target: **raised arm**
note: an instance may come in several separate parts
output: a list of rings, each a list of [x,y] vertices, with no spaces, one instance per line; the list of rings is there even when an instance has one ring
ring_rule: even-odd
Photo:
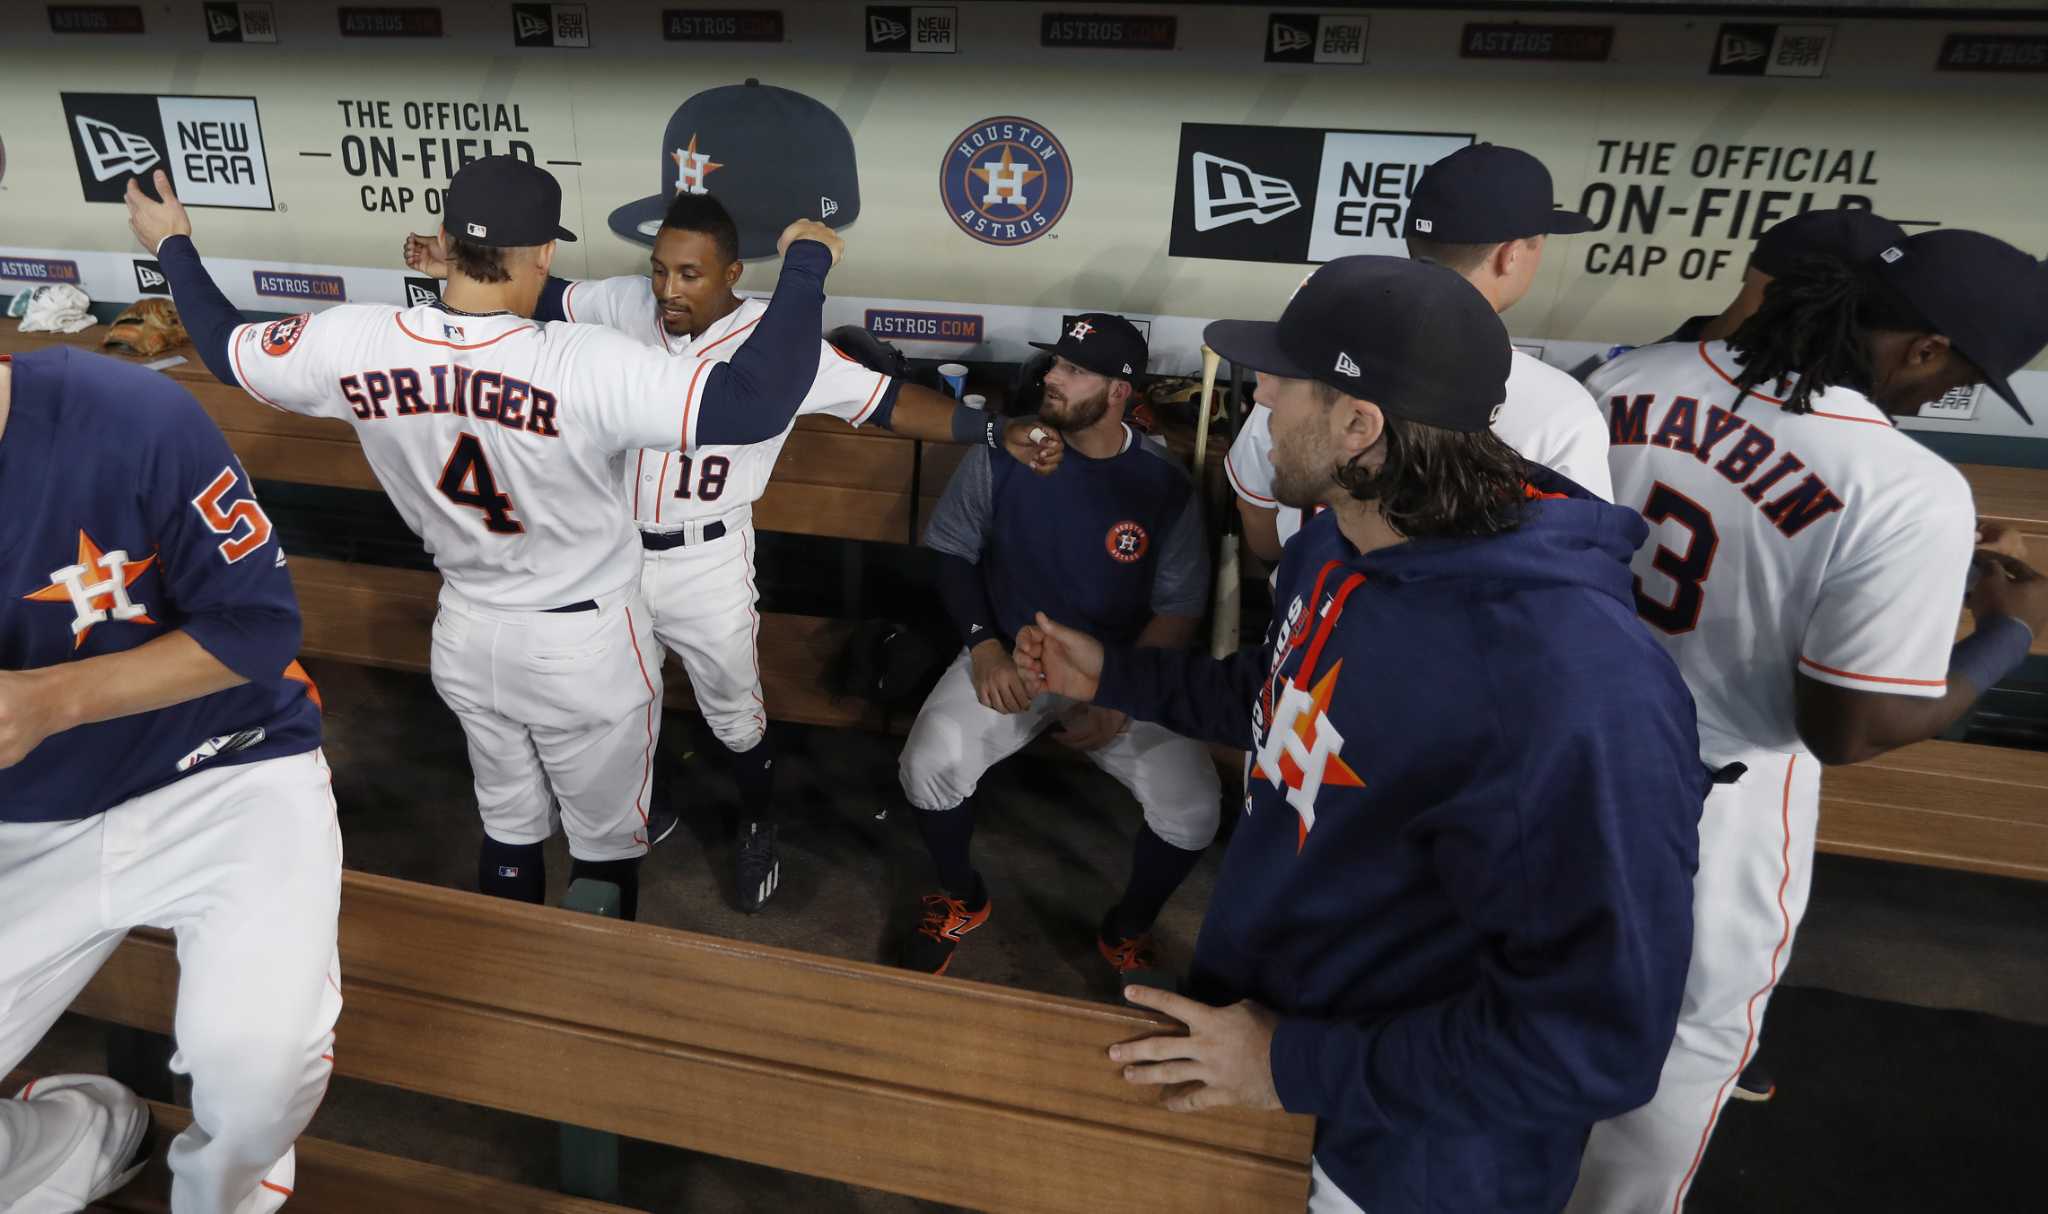
[[[234,328],[247,322],[207,274],[191,238],[192,226],[167,174],[159,168],[152,177],[159,199],[152,200],[143,192],[138,179],[130,179],[125,197],[131,230],[143,247],[158,258],[169,284],[178,313],[203,364],[224,383],[241,386],[233,370],[230,343]]]

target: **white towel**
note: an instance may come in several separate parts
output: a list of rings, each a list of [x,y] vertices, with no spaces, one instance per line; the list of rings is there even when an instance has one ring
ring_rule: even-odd
[[[76,333],[93,326],[96,322],[88,310],[91,301],[89,296],[77,287],[65,283],[34,288],[19,329],[24,332],[43,332]]]

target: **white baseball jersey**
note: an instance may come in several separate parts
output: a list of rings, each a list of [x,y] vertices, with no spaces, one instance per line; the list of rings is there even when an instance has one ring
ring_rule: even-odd
[[[1608,437],[1605,421],[1590,394],[1566,373],[1520,351],[1514,351],[1503,406],[1491,429],[1526,459],[1560,472],[1603,500],[1614,500],[1607,462]],[[1278,531],[1283,546],[1302,525],[1302,511],[1278,504],[1272,492],[1270,409],[1256,404],[1233,442],[1225,467],[1236,494],[1257,506],[1278,509]]]
[[[1491,427],[1493,432],[1523,457],[1566,476],[1602,500],[1614,501],[1608,462],[1608,433],[1604,417],[1587,390],[1567,373],[1519,350],[1513,352],[1504,402]]]
[[[623,483],[635,522],[647,530],[671,530],[686,522],[713,519],[757,500],[765,491],[789,430],[778,438],[751,445],[708,445],[684,455],[667,444],[651,445],[626,458]],[[563,295],[563,313],[574,322],[606,326],[671,354],[725,362],[743,344],[767,308],[764,300],[748,299],[696,337],[670,335],[660,322],[658,305],[647,277],[633,275],[571,283]],[[860,427],[874,414],[888,394],[890,377],[867,368],[824,342],[817,374],[796,415],[828,414]]]
[[[1619,502],[1641,510],[1653,532],[1634,560],[1638,609],[1677,662],[1696,700],[1701,724],[1747,745],[1782,753],[1806,754],[1794,721],[1794,672],[1855,690],[1927,697],[1942,696],[1975,536],[1974,506],[1968,484],[1954,467],[1904,434],[1864,395],[1838,386],[1818,396],[1809,415],[1785,412],[1777,395],[1754,392],[1736,408],[1738,360],[1725,342],[1653,345],[1626,353],[1596,371],[1587,384],[1611,415],[1611,467]]]
[[[470,601],[509,610],[542,610],[616,593],[637,580],[641,548],[619,496],[620,456],[643,446],[692,449],[712,361],[689,357],[671,358],[605,329],[498,314],[473,316],[427,306],[343,305],[321,313],[238,327],[229,342],[237,379],[252,395],[285,411],[351,421],[373,471],[406,522],[422,539],[448,585]]]

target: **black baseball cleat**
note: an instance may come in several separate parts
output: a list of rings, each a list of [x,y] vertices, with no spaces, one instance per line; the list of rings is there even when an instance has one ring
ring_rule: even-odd
[[[1760,1060],[1752,1060],[1742,1071],[1730,1093],[1733,1099],[1756,1103],[1769,1102],[1776,1094],[1776,1085],[1770,1071],[1760,1064]]]
[[[674,832],[680,821],[680,816],[664,798],[650,809],[646,830],[649,848],[662,842]]]
[[[945,973],[959,944],[965,935],[987,922],[993,902],[985,898],[980,907],[971,910],[964,901],[941,892],[923,896],[921,915],[904,948],[901,963],[905,969],[937,975]]]
[[[779,852],[777,846],[777,829],[774,825],[751,821],[742,823],[736,860],[736,888],[740,909],[748,914],[758,913],[779,887]]]

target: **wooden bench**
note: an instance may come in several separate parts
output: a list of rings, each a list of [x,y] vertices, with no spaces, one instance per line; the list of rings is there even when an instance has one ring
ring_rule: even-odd
[[[1857,765],[1827,769],[1822,778],[1819,850],[1838,854],[2048,881],[2048,752],[1930,740]]]
[[[1301,1210],[1306,1200],[1311,1119],[1238,1110],[1182,1115],[1165,1112],[1157,1091],[1127,1085],[1104,1054],[1109,1044],[1171,1027],[1148,1013],[512,903],[392,879],[345,873],[339,935],[345,1000],[334,1049],[338,1075],[970,1208],[1041,1212]],[[72,1007],[86,1016],[159,1034],[171,1031],[177,970],[174,944],[163,932],[134,931]],[[322,1190],[358,1183],[327,1147],[314,1146],[293,1209],[405,1210]]]

